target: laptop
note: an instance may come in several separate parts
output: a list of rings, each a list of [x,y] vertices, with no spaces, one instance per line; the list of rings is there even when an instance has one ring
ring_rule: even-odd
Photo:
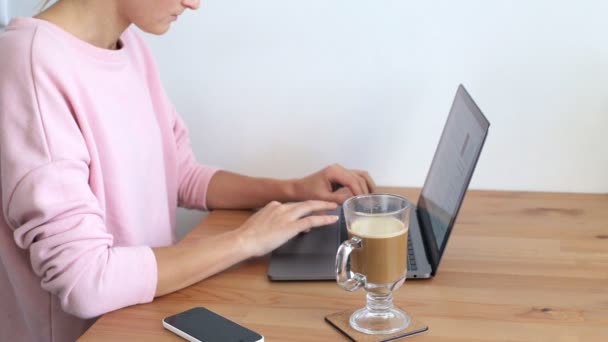
[[[431,278],[436,274],[442,257],[486,138],[490,124],[463,86],[459,85],[422,190],[410,219],[408,239],[408,279],[423,278]],[[339,245],[348,238],[347,229],[342,209],[338,207],[335,212],[340,218],[337,222],[329,226],[316,228],[307,233],[299,234],[272,252],[267,274],[270,280],[276,281],[297,280],[335,280],[335,257]]]

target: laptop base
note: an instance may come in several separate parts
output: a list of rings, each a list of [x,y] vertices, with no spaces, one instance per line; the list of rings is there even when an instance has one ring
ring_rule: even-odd
[[[348,237],[341,233],[343,221],[341,220],[327,227],[317,228],[305,234],[300,234],[283,246],[273,252],[270,261],[267,274],[268,278],[273,281],[292,281],[335,280],[335,261],[337,249],[342,241]],[[414,257],[416,261],[417,270],[412,270],[410,265],[408,266],[407,279],[424,279],[432,277],[432,270],[425,253],[417,215],[412,215],[409,227],[409,242],[413,250]],[[315,250],[322,250],[322,253],[315,253]]]

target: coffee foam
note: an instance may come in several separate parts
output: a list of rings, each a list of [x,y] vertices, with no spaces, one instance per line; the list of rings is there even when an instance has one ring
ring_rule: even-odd
[[[397,236],[403,234],[408,231],[408,228],[399,220],[393,217],[363,217],[357,219],[351,224],[350,229],[351,233],[362,237],[371,238],[388,238]]]

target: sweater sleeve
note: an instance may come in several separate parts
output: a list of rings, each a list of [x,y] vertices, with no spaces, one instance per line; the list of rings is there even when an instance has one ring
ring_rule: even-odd
[[[41,279],[41,287],[58,296],[64,311],[82,318],[89,318],[130,305],[152,301],[154,296],[157,274],[155,257],[150,248],[145,246],[125,247],[113,247],[113,236],[106,232],[103,211],[88,187],[87,181],[88,175],[86,164],[71,159],[52,162],[34,169],[19,181],[7,206],[7,218],[15,229],[14,238],[18,246],[29,251],[31,265],[34,271]]]
[[[20,36],[11,38],[9,31],[3,38],[7,48],[0,56],[3,61],[0,67],[0,169],[2,208],[5,219],[13,231],[14,240],[17,245],[28,252],[33,271],[41,280],[41,287],[57,296],[65,311],[81,318],[91,318],[122,307],[151,301],[154,296],[157,279],[157,267],[155,257],[151,249],[145,246],[125,247],[113,246],[113,236],[107,231],[103,206],[95,196],[89,185],[89,173],[90,157],[83,137],[59,82],[60,75],[54,75],[34,60],[31,48],[33,38]]]
[[[187,128],[177,113],[173,110],[174,123],[173,128],[177,149],[178,167],[178,205],[183,207],[203,210],[207,209],[206,198],[208,187],[212,177],[219,169],[197,163],[193,155]]]

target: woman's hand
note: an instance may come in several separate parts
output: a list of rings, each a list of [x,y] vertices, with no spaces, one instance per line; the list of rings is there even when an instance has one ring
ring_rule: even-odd
[[[374,182],[370,175],[365,171],[347,169],[338,164],[333,164],[309,176],[294,181],[294,188],[295,198],[299,200],[315,199],[335,202],[340,204],[350,197],[374,192],[376,187]]]
[[[338,217],[334,215],[308,215],[314,212],[328,210],[336,208],[336,203],[321,201],[310,200],[303,202],[282,204],[275,201],[271,202],[253,215],[237,230],[241,245],[249,256],[261,256],[275,249],[299,233],[310,229],[311,228],[330,224],[337,221]]]

